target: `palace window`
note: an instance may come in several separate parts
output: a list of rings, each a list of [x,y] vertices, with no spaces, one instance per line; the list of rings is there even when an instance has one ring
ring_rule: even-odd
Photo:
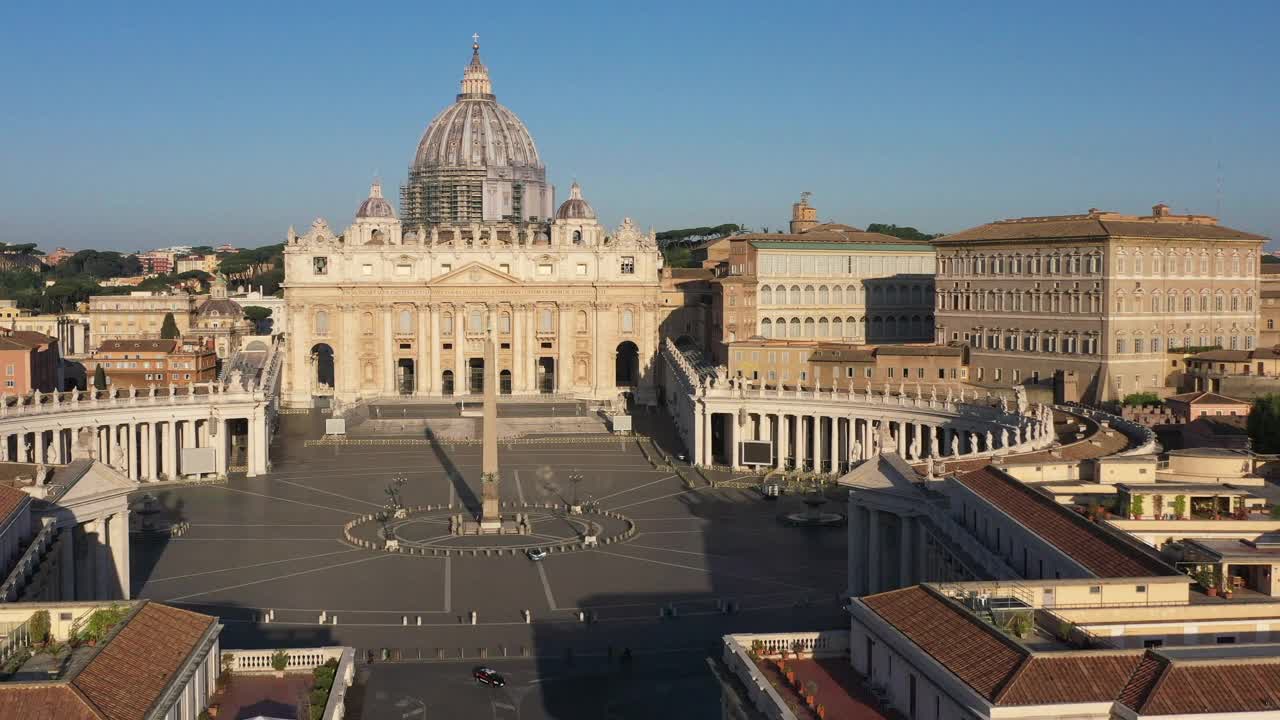
[[[622,312],[622,332],[629,333],[634,331],[634,315],[631,309],[624,309]]]
[[[510,314],[506,312],[502,312],[499,317],[499,332],[502,334],[510,334],[511,330],[511,318]]]
[[[407,334],[412,332],[412,313],[408,310],[401,310],[399,317],[399,331],[403,334]]]
[[[329,322],[328,313],[325,311],[321,310],[316,312],[314,320],[315,330],[315,334],[320,335],[327,335],[329,332]]]
[[[553,267],[551,264],[543,263],[537,265],[537,274],[540,276],[551,276],[553,271]]]
[[[453,334],[454,326],[452,313],[446,312],[442,314],[440,322],[440,333],[442,336],[451,337]]]
[[[540,332],[553,332],[553,311],[548,308],[543,308],[540,313]]]
[[[620,270],[621,274],[627,275],[634,274],[635,270],[635,263],[634,256],[621,256],[621,265]]]
[[[327,257],[315,257],[313,260],[313,271],[315,275],[326,275],[328,268],[328,261]]]
[[[478,309],[471,309],[469,315],[469,331],[475,333],[480,333],[484,331],[484,312]]]
[[[404,263],[400,263],[395,266],[395,275],[400,276],[408,276],[411,274],[412,268],[410,264]]]
[[[373,274],[373,264],[362,264],[362,275],[369,276]]]

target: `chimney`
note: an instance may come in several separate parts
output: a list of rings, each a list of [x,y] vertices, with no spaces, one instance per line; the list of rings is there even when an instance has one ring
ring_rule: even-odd
[[[1152,216],[1157,219],[1167,217],[1170,215],[1170,209],[1168,205],[1162,202],[1152,206]]]

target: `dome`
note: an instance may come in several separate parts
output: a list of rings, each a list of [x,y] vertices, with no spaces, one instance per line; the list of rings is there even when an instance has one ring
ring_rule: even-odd
[[[535,144],[528,130],[514,113],[496,101],[486,67],[481,63],[477,44],[473,44],[473,56],[465,71],[455,103],[440,113],[429,125],[418,146],[412,170],[424,170],[430,167],[481,169],[492,167],[542,167]]]
[[[594,210],[588,202],[582,198],[581,189],[578,183],[574,182],[571,187],[569,199],[562,203],[556,212],[555,219],[560,220],[595,220],[597,216]]]
[[[380,182],[376,181],[371,185],[369,197],[360,205],[355,218],[376,218],[395,219],[395,213],[389,202],[383,198]]]

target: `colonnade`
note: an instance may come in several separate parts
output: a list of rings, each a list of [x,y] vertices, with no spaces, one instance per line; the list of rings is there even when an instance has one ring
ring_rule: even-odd
[[[228,469],[230,441],[227,418],[212,415],[196,419],[128,420],[66,425],[49,429],[18,428],[16,432],[0,431],[0,461],[61,465],[78,459],[91,458],[112,466],[133,480],[141,482],[226,475]],[[254,413],[248,419],[246,474],[253,476],[267,472],[267,446],[269,436],[264,413]],[[212,450],[212,463],[205,453],[184,458],[183,449],[208,448]]]
[[[736,412],[699,411],[694,430],[693,463],[706,465],[723,464],[746,468],[742,441],[766,441],[772,444],[772,459],[766,466],[778,469],[833,473],[844,473],[858,462],[888,449],[909,461],[960,456],[999,451],[1031,441],[1034,426],[1011,427],[990,425],[983,431],[944,417],[915,418],[887,416],[875,417],[817,409],[801,412],[778,409],[755,412],[743,408]]]

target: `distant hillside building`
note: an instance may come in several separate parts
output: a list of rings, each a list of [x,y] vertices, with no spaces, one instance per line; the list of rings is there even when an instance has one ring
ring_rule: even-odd
[[[60,362],[57,339],[41,333],[0,328],[0,395],[21,395],[37,390],[48,392],[59,389],[59,370]]]
[[[211,347],[193,344],[185,344],[179,340],[108,340],[102,342],[92,356],[83,361],[90,384],[98,366],[102,365],[109,387],[140,387],[177,385],[214,380],[216,376],[217,355]]]

